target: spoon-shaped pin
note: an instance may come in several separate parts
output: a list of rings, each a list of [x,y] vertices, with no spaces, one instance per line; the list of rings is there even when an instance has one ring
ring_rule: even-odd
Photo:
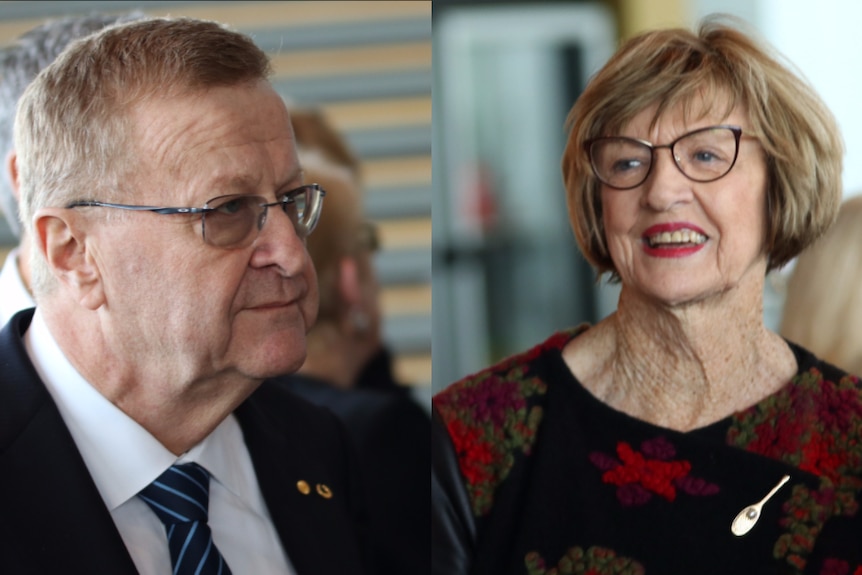
[[[741,536],[749,532],[754,526],[759,519],[761,510],[764,504],[790,479],[790,475],[785,475],[779,482],[763,499],[756,503],[745,508],[737,514],[731,525],[731,530],[734,535]]]

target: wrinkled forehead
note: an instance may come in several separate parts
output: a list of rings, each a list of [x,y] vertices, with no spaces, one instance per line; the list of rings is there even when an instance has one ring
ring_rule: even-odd
[[[194,184],[205,180],[206,186],[218,185],[227,189],[224,193],[243,193],[295,183],[301,176],[294,138],[287,110],[281,98],[266,82],[256,84],[213,88],[165,98],[152,98],[140,103],[131,113],[134,144],[145,178],[152,179],[161,176]]]

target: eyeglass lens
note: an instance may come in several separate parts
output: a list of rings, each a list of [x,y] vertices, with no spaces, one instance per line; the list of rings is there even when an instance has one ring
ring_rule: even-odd
[[[600,181],[613,188],[628,189],[638,186],[646,180],[651,170],[656,148],[669,147],[677,167],[686,177],[699,182],[709,182],[721,178],[731,170],[735,162],[738,149],[738,132],[728,127],[712,127],[685,134],[670,145],[655,146],[630,138],[618,137],[598,138],[589,145],[590,160],[594,171]]]
[[[217,247],[243,247],[253,243],[266,221],[268,207],[280,207],[289,218],[300,238],[306,238],[316,225],[320,210],[319,204],[323,194],[313,186],[304,186],[287,194],[274,203],[266,203],[266,199],[260,196],[238,195],[222,196],[209,201],[206,206],[207,210],[203,215],[203,233],[205,241]]]

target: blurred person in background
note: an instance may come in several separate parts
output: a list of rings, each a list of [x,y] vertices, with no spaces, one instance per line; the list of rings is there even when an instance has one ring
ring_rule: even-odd
[[[429,507],[427,482],[430,469],[430,421],[425,411],[411,398],[408,388],[397,381],[393,374],[391,357],[383,341],[380,289],[372,257],[378,248],[376,227],[364,217],[360,164],[345,140],[319,110],[311,108],[291,108],[291,117],[306,181],[320,184],[327,192],[327,206],[314,233],[306,242],[319,279],[320,305],[317,322],[308,333],[308,357],[298,372],[282,379],[291,390],[314,403],[330,408],[345,424],[356,450],[367,494],[369,538],[379,551],[374,561],[381,575],[430,573]]]
[[[190,18],[151,18],[109,27],[70,45],[23,93],[14,123],[21,219],[31,239],[32,289],[38,307],[16,313],[0,332],[0,573],[275,573],[311,575],[373,572],[364,568],[364,495],[344,426],[330,413],[265,380],[298,369],[306,357],[306,333],[317,317],[317,278],[304,242],[320,216],[325,191],[304,183],[288,111],[270,81],[271,61],[252,39],[214,22]]]
[[[670,575],[752,573],[858,573],[862,567],[862,395],[859,380],[767,329],[762,313],[766,272],[780,268],[823,234],[834,219],[841,199],[842,140],[833,116],[810,86],[766,46],[730,22],[711,17],[696,32],[680,29],[652,30],[626,41],[590,82],[569,113],[569,134],[562,164],[572,226],[582,252],[601,275],[606,273],[622,285],[616,311],[598,323],[558,333],[534,348],[452,384],[433,398],[432,526],[435,574],[589,574],[600,573]]]
[[[26,88],[41,70],[53,61],[70,42],[112,24],[135,20],[145,16],[142,12],[133,11],[119,15],[94,14],[78,17],[68,17],[49,20],[23,34],[10,45],[0,49],[0,155],[4,160],[4,168],[0,177],[0,208],[5,216],[10,230],[18,240],[18,245],[10,251],[0,273],[0,326],[4,325],[17,311],[35,306],[30,289],[30,271],[29,262],[30,240],[19,221],[15,158],[13,146],[13,125],[18,101]]]
[[[862,340],[857,331],[862,322],[862,196],[855,196],[843,201],[836,222],[825,236],[798,257],[788,279],[780,329],[781,336],[808,349],[825,360],[853,374],[862,374]]]

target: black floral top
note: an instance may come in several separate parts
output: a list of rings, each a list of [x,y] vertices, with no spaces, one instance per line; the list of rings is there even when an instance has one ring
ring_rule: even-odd
[[[821,575],[862,575],[862,514],[858,510],[862,489],[862,388],[860,381],[791,344],[799,366],[798,375],[781,390],[748,409],[709,426],[683,433],[651,425],[615,410],[596,399],[574,378],[562,359],[561,350],[579,331],[556,334],[543,344],[448,387],[434,397],[435,422],[450,454],[458,484],[443,481],[442,496],[448,508],[461,499],[467,508],[460,526],[447,531],[468,557],[463,571],[475,574],[574,575],[814,574]],[[764,499],[762,507],[748,510],[747,532],[736,534],[730,528],[738,514]],[[447,471],[439,447],[435,448],[435,475],[443,476]]]

